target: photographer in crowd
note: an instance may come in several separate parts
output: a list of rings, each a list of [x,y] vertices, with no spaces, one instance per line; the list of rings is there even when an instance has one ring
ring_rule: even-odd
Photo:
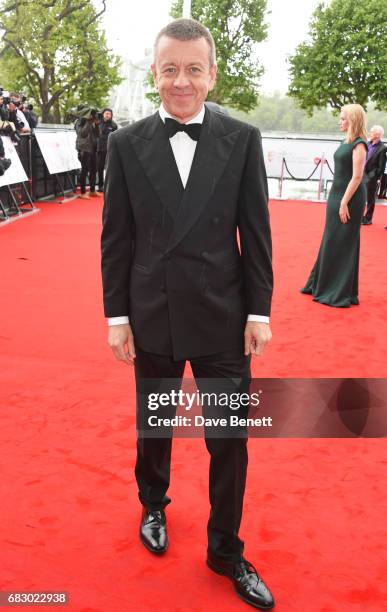
[[[27,121],[29,126],[31,129],[31,131],[37,127],[38,123],[38,116],[33,111],[33,105],[26,102],[24,102],[21,107],[21,111],[22,111]]]
[[[78,119],[75,126],[77,135],[76,144],[81,165],[80,181],[81,191],[80,198],[87,199],[90,197],[97,197],[97,193],[95,192],[97,163],[97,143],[99,135],[99,120],[97,111],[93,109],[87,109],[83,116]],[[88,175],[90,190],[89,194],[86,193],[86,181]]]
[[[15,125],[10,119],[10,114],[9,110],[10,98],[8,92],[3,90],[0,86],[0,135],[9,136],[16,145],[20,142],[20,138],[17,133]]]
[[[97,158],[98,180],[98,191],[103,193],[104,183],[104,173],[107,150],[107,145],[109,134],[117,130],[118,126],[113,120],[113,111],[109,108],[105,108],[102,112],[99,127],[100,134],[98,139],[97,148]]]
[[[7,92],[4,92],[0,87],[0,120],[3,121],[8,121],[9,119],[8,105],[9,101],[5,96],[7,95]]]
[[[31,129],[28,123],[27,119],[21,109],[22,102],[20,94],[12,93],[10,96],[10,101],[8,106],[9,112],[9,120],[14,123],[16,128],[19,133],[30,133]]]

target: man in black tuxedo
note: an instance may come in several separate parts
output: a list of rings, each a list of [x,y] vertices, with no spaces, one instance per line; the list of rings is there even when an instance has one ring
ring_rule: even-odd
[[[385,169],[387,147],[382,143],[381,138],[383,137],[384,131],[383,126],[375,125],[370,130],[370,135],[369,144],[365,167],[365,178],[367,185],[367,208],[362,220],[362,225],[371,225],[374,212],[377,188],[379,179],[382,177]]]
[[[157,36],[152,71],[162,102],[159,111],[152,116],[119,130],[109,136],[102,238],[102,267],[105,315],[109,320],[109,343],[117,359],[135,364],[138,428],[136,475],[143,511],[140,529],[141,542],[153,553],[163,554],[169,545],[164,507],[171,501],[166,494],[169,483],[172,437],[148,437],[141,426],[146,406],[144,395],[152,388],[153,380],[163,380],[170,390],[179,388],[186,360],[190,361],[198,387],[205,390],[213,378],[243,389],[250,380],[250,355],[260,355],[271,336],[269,321],[272,292],[271,240],[267,199],[267,183],[259,131],[251,126],[206,108],[204,102],[216,79],[215,47],[210,32],[195,20],[179,19],[166,26]],[[211,510],[208,526],[208,565],[212,570],[230,577],[240,597],[255,607],[267,609],[274,607],[273,597],[253,566],[243,558],[243,543],[238,536],[241,519],[247,467],[247,436],[212,436],[206,431],[206,443],[210,456],[210,494]],[[237,229],[241,238],[238,250]]]

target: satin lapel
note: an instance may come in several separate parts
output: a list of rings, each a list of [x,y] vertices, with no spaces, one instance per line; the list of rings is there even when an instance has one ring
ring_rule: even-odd
[[[169,241],[167,252],[175,248],[198,220],[224,171],[239,134],[239,130],[235,130],[229,133],[226,132],[221,121],[216,114],[206,109],[201,135],[197,145],[189,177],[176,219],[174,228]]]
[[[176,217],[184,191],[184,187],[182,183],[169,140],[166,133],[163,123],[158,113],[150,117],[142,132],[137,134],[129,133],[129,138],[136,154],[144,170],[161,201],[172,217]]]

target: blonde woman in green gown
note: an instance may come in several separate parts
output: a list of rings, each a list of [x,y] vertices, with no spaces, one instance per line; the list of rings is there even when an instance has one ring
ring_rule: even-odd
[[[334,153],[335,166],[333,181],[327,202],[325,227],[317,259],[306,283],[301,292],[312,295],[315,301],[335,307],[348,307],[359,304],[358,289],[360,238],[361,222],[366,201],[366,188],[363,182],[363,176],[367,150],[366,113],[360,104],[350,104],[342,107],[339,122],[339,129],[346,134],[346,138]]]

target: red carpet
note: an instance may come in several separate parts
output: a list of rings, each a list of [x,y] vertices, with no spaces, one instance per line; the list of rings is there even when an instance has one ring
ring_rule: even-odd
[[[76,612],[124,612],[137,609],[179,611],[250,610],[234,596],[231,583],[209,571],[204,564],[208,507],[207,480],[208,457],[202,440],[175,440],[171,492],[173,502],[168,508],[171,545],[165,558],[154,558],[140,544],[137,536],[139,513],[133,470],[135,451],[134,407],[132,370],[114,361],[106,342],[106,327],[102,312],[99,267],[100,202],[76,201],[63,205],[43,204],[41,213],[0,228],[1,295],[0,370],[1,393],[0,566],[0,590],[66,590],[72,600],[67,609]],[[249,440],[250,466],[241,535],[246,542],[246,557],[256,565],[275,594],[279,612],[380,612],[387,608],[386,496],[386,443],[384,439]],[[264,356],[253,363],[256,377],[386,377],[386,274],[387,208],[377,207],[374,226],[362,228],[360,306],[342,310],[326,307],[299,293],[315,257],[322,232],[324,205],[274,201],[271,205],[276,275],[276,283],[272,323],[274,341]]]

